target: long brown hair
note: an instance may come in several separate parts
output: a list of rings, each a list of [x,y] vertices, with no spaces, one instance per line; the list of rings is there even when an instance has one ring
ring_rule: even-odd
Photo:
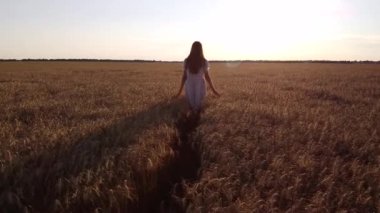
[[[188,57],[186,58],[185,63],[185,67],[189,69],[191,73],[198,73],[200,68],[205,65],[206,61],[205,57],[204,57],[202,45],[199,41],[195,41],[192,45],[190,53]]]

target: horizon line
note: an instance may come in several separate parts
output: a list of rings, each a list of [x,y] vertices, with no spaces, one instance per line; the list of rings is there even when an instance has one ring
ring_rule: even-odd
[[[150,62],[179,63],[184,62],[181,60],[166,60],[144,59],[105,59],[83,58],[54,58],[50,59],[44,58],[34,58],[12,59],[1,59],[0,57],[0,62],[9,61],[21,61],[19,62],[26,61],[65,61],[69,62],[72,61],[79,62],[77,61],[88,62]],[[380,60],[336,60],[322,59],[316,60],[312,59],[302,60],[275,60],[265,59],[255,60],[247,59],[231,60],[217,59],[215,60],[209,60],[207,61],[216,63],[221,62],[231,62],[235,63],[254,62],[262,62],[293,63],[300,63],[304,62],[315,63],[380,63]]]

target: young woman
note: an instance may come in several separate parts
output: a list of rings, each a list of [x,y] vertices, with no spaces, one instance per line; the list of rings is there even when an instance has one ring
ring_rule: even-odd
[[[206,93],[206,89],[205,80],[207,81],[211,89],[216,96],[220,96],[216,89],[215,89],[209,74],[209,67],[208,62],[203,55],[203,51],[201,43],[199,41],[195,41],[192,45],[191,50],[189,56],[185,59],[184,64],[184,70],[179,91],[176,97],[180,96],[184,86],[185,86],[185,93],[188,104],[192,113],[196,113],[199,114],[202,108],[202,104]]]

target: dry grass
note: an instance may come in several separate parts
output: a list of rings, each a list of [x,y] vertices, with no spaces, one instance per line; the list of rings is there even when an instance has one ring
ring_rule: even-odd
[[[201,163],[197,179],[180,184],[178,178],[174,173],[184,173],[177,169],[187,164],[175,164],[183,153],[175,149],[179,134],[175,123],[184,104],[182,100],[169,100],[177,90],[182,65],[174,63],[109,63],[75,62],[1,62],[0,70],[0,209],[37,212],[98,211],[103,212],[164,210],[198,212],[265,212],[269,211],[318,212],[342,211],[375,212],[380,209],[380,123],[380,66],[363,64],[288,64],[274,63],[211,64],[215,83],[222,93],[221,99],[208,96],[206,108],[196,131],[191,134],[191,141],[198,146]],[[178,192],[180,187],[186,188],[183,193]],[[167,190],[174,184],[173,190]]]

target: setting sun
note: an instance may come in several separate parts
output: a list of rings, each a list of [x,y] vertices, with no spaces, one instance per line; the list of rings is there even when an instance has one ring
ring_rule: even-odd
[[[220,43],[224,49],[219,57],[233,58],[238,59],[244,58],[277,59],[295,59],[302,58],[302,54],[306,54],[310,57],[312,52],[323,55],[323,49],[315,50],[322,43],[327,43],[338,37],[342,33],[338,22],[348,19],[352,12],[348,6],[339,1],[322,1],[314,2],[297,0],[289,1],[275,1],[240,1],[233,5],[227,3],[218,5],[213,13],[209,14],[210,24],[210,28],[217,28],[217,32],[213,31],[212,35],[208,34],[207,43]],[[319,60],[321,56],[316,56]]]

